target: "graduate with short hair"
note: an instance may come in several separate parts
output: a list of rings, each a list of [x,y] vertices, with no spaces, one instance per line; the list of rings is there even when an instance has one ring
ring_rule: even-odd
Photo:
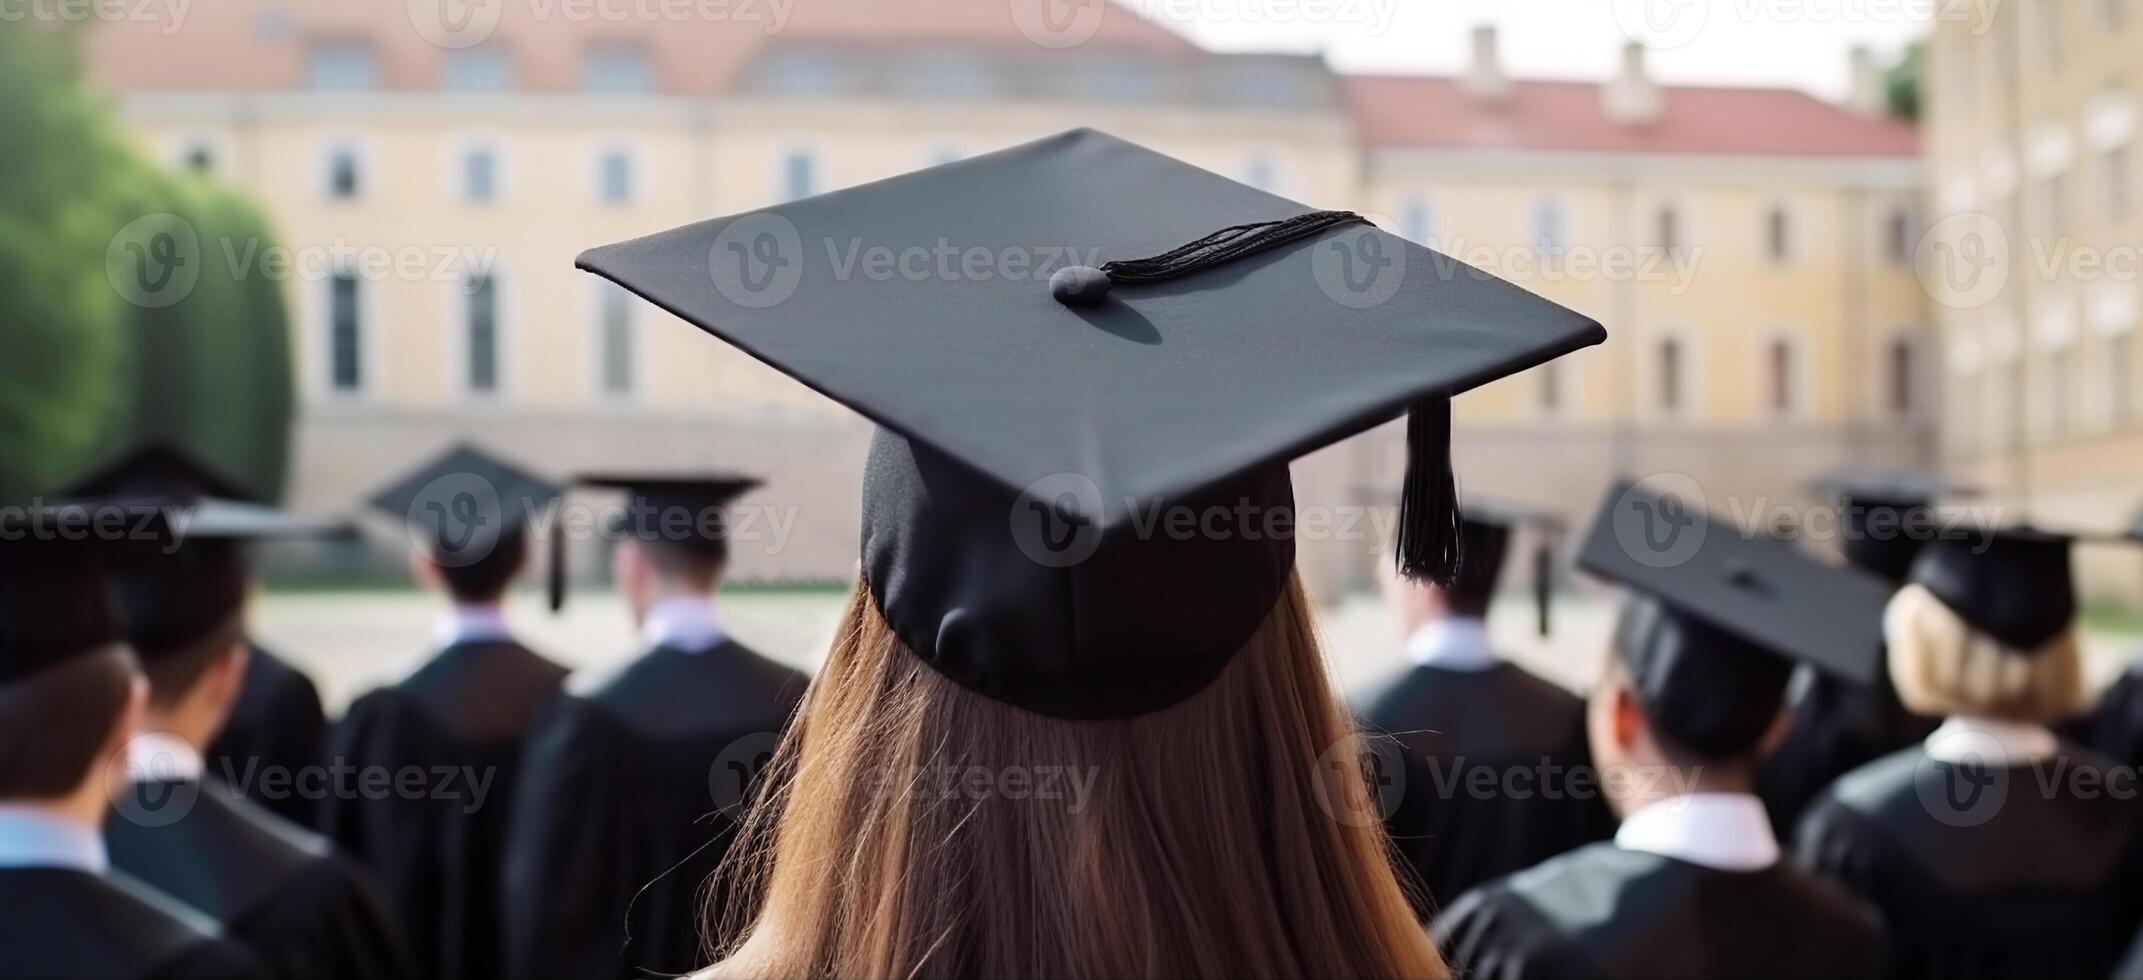
[[[129,744],[128,786],[115,794],[116,813],[106,822],[105,837],[116,867],[217,920],[278,979],[397,980],[411,970],[398,926],[373,882],[324,838],[243,797],[210,767],[203,752],[233,709],[250,665],[243,631],[250,579],[243,550],[249,542],[336,534],[340,525],[291,516],[260,506],[197,498],[157,503],[184,517],[185,538],[167,553],[138,563],[120,575],[117,583],[129,641],[144,665],[150,691],[142,733]],[[292,774],[294,789],[325,771]]]
[[[334,733],[334,759],[358,771],[419,772],[425,775],[424,791],[338,792],[324,806],[323,829],[373,871],[403,920],[420,978],[439,980],[499,976],[502,920],[501,871],[511,800],[527,738],[544,707],[556,696],[568,670],[519,642],[503,613],[504,598],[529,561],[532,518],[558,498],[557,487],[486,452],[459,446],[413,470],[374,497],[372,506],[404,523],[412,541],[411,574],[448,603],[435,630],[437,650],[406,678],[357,698]]]
[[[1828,569],[1781,540],[1744,537],[1734,526],[1688,509],[1680,500],[1626,483],[1612,490],[1580,553],[1579,566],[1629,588],[1588,714],[1594,760],[1622,822],[1612,842],[1589,845],[1479,887],[1448,905],[1431,925],[1457,974],[1482,980],[1540,978],[1877,977],[1885,975],[1886,946],[1880,920],[1870,906],[1790,863],[1753,789],[1758,763],[1787,731],[1782,697],[1796,661],[1864,682],[1879,651],[1879,623],[1885,591],[1878,581]]]
[[[272,781],[285,784],[302,772],[324,765],[329,724],[317,688],[305,673],[247,635],[248,656],[243,684],[220,732],[205,754],[210,772],[235,776],[241,789]],[[176,443],[154,439],[117,454],[71,479],[60,492],[71,497],[158,497],[181,501],[207,499],[260,505],[268,502],[242,483]],[[317,819],[318,801],[301,793],[254,794],[254,801],[301,827],[313,827]]]
[[[732,637],[717,612],[716,589],[728,568],[729,546],[722,510],[759,482],[730,474],[590,474],[579,482],[624,492],[613,575],[640,632],[642,653],[616,668],[578,672],[531,741],[505,864],[509,978],[623,977],[687,973],[708,959],[698,924],[702,911],[721,912],[726,894],[706,891],[735,834],[752,771],[771,749],[809,683],[808,675],[768,659]]]
[[[2143,913],[2143,800],[2115,790],[2122,770],[2116,761],[2058,736],[2046,727],[2075,711],[2082,698],[2081,629],[2071,567],[2072,536],[2023,526],[1957,532],[1929,544],[1914,563],[1909,583],[1890,601],[1884,622],[1890,670],[1904,704],[1916,713],[1947,719],[1923,742],[1848,772],[1812,804],[1799,829],[1796,851],[1812,868],[1881,907],[1894,930],[1900,974],[1916,978],[2105,976],[2114,968]]]
[[[0,909],[0,979],[39,980],[63,976],[99,980],[255,980],[264,974],[244,948],[221,937],[220,923],[114,870],[100,830],[110,815],[110,789],[125,782],[125,748],[143,712],[148,693],[125,637],[109,583],[109,567],[161,549],[160,540],[98,538],[96,509],[71,505],[0,517]]]
[[[1516,533],[1538,533],[1542,540],[1527,553],[1542,632],[1546,633],[1552,561],[1550,534],[1560,523],[1533,509],[1469,498],[1462,519],[1461,565],[1457,579],[1445,588],[1391,576],[1389,592],[1407,630],[1409,669],[1370,692],[1360,713],[1364,724],[1393,740],[1400,754],[1399,797],[1385,825],[1425,891],[1424,915],[1483,881],[1515,871],[1612,833],[1614,820],[1590,771],[1583,699],[1505,659],[1489,640],[1488,615]]]

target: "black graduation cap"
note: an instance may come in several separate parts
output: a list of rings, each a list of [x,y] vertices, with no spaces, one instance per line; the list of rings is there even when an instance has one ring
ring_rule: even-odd
[[[1577,564],[1588,572],[1619,583],[1636,593],[1622,610],[1614,644],[1653,723],[1677,743],[1708,758],[1728,758],[1754,747],[1777,713],[1795,661],[1863,686],[1875,681],[1883,649],[1882,618],[1891,589],[1880,580],[1852,569],[1831,568],[1774,537],[1749,535],[1676,494],[1625,481],[1612,488],[1580,550]]]
[[[2076,535],[2020,526],[2000,528],[1954,528],[1927,544],[1911,568],[1910,582],[1921,586],[1976,629],[2000,641],[2005,648],[2024,655],[2037,652],[2077,620],[2078,604],[2070,556]]]
[[[734,217],[711,220],[583,253],[578,262],[879,423],[864,488],[864,578],[883,615],[907,644],[949,678],[1004,702],[1063,718],[1127,717],[1161,709],[1199,691],[1268,615],[1293,566],[1290,534],[1177,535],[1139,518],[1163,509],[1246,504],[1242,514],[1292,507],[1289,460],[1407,413],[1410,454],[1398,552],[1408,574],[1446,580],[1456,567],[1456,504],[1448,460],[1449,396],[1604,340],[1599,323],[1339,212],[1316,211],[1093,130],[1076,130],[1018,147]]]
[[[145,441],[101,460],[68,481],[58,492],[63,496],[77,499],[157,496],[187,498],[214,498],[256,504],[265,502],[256,492],[215,466],[177,444],[160,439]]]
[[[169,543],[169,530],[160,512],[119,513],[79,502],[0,513],[0,685],[9,684],[126,638],[124,624],[112,591],[112,572],[161,551]]]
[[[128,640],[145,660],[180,651],[224,622],[244,605],[251,579],[246,547],[260,541],[336,538],[354,531],[346,520],[295,515],[265,505],[212,498],[116,498],[101,502],[106,506],[132,509],[153,508],[162,512],[171,532],[171,546],[133,563],[117,578],[117,594],[125,615]]]
[[[402,521],[412,543],[438,564],[453,566],[472,564],[491,554],[507,534],[526,536],[531,519],[552,506],[562,492],[560,487],[520,466],[474,446],[461,443],[414,468],[374,494],[368,502],[375,510]],[[554,551],[562,534],[563,521],[551,521]]]
[[[612,523],[612,533],[649,541],[660,541],[719,560],[728,556],[728,534],[723,509],[744,494],[764,484],[757,478],[729,473],[605,472],[577,475],[576,484],[624,491],[625,506]],[[554,551],[551,569],[551,593],[555,609],[562,604],[565,571],[562,550]]]
[[[1825,473],[1812,482],[1815,490],[1835,498],[1840,508],[1838,532],[1846,561],[1894,584],[1904,583],[1922,547],[1937,529],[1931,521],[1934,506],[1946,498],[1971,494],[1972,489],[1933,471],[1843,467]]]

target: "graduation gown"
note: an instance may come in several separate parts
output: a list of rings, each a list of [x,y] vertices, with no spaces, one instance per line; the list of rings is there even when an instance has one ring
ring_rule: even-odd
[[[733,778],[717,767],[761,764],[808,684],[808,676],[764,658],[732,640],[695,654],[659,645],[612,675],[577,677],[530,744],[507,862],[508,977],[518,980],[596,980],[685,973],[706,965],[701,942],[702,888],[728,849],[737,821],[724,814],[709,781]]]
[[[1443,910],[1433,928],[1454,975],[1474,980],[1538,980],[1544,978],[1787,978],[1882,977],[1887,953],[1880,920],[1865,905],[1785,861],[1751,872],[1721,870],[1598,842],[1469,892]]]
[[[1941,721],[1911,714],[1899,701],[1884,672],[1877,687],[1860,686],[1805,667],[1796,674],[1791,709],[1791,729],[1778,749],[1763,762],[1758,774],[1757,793],[1763,799],[1774,826],[1790,830],[1797,826],[1806,806],[1834,780],[1860,766],[1923,740]]]
[[[255,787],[261,773],[275,769],[294,777],[306,768],[325,764],[329,727],[318,691],[309,676],[256,644],[252,646],[246,675],[226,726],[207,752],[209,773],[245,790]],[[250,797],[273,812],[303,827],[316,827],[319,801],[292,791],[271,796],[254,791]]]
[[[250,950],[271,977],[297,980],[399,980],[411,970],[398,928],[375,887],[351,861],[336,853],[325,838],[298,827],[237,796],[217,780],[137,782],[133,791],[148,799],[177,801],[191,796],[193,802],[175,821],[157,827],[116,813],[107,820],[105,835],[114,868],[218,921],[228,937]]]
[[[1845,776],[1812,805],[1799,831],[1797,849],[1803,862],[1880,906],[1892,929],[1900,975],[1911,977],[2101,977],[2113,970],[2143,915],[2143,890],[2136,887],[2143,816],[2135,799],[2118,799],[2101,789],[2093,799],[2065,790],[2044,794],[2031,763],[1976,776],[2000,775],[2007,790],[1988,812],[1971,792],[1972,773],[1913,748],[1893,754]],[[2046,773],[2112,765],[2106,758],[2064,741],[2056,759],[2040,762]]]
[[[0,868],[0,975],[5,980],[262,980],[260,965],[241,947],[218,936],[216,922],[118,874],[99,875],[69,867]]]
[[[2064,727],[2063,732],[2117,762],[2131,766],[2143,766],[2143,667],[2131,667],[2106,689],[2094,710]]]
[[[1577,846],[1605,838],[1614,831],[1614,818],[1587,773],[1575,788],[1568,777],[1574,767],[1588,766],[1583,702],[1573,694],[1506,661],[1476,672],[1417,665],[1374,693],[1364,704],[1363,723],[1396,739],[1403,756],[1401,795],[1385,824],[1433,904],[1446,903],[1481,882],[1531,866]],[[1487,793],[1469,789],[1475,779],[1493,780]]]
[[[334,734],[332,754],[339,764],[397,772],[412,766],[426,773],[427,793],[332,793],[323,810],[323,828],[370,871],[401,918],[420,977],[442,980],[498,976],[500,941],[500,871],[512,795],[528,733],[567,675],[566,669],[511,641],[451,644],[403,682],[369,693],[354,703]],[[453,795],[437,791],[451,779]]]

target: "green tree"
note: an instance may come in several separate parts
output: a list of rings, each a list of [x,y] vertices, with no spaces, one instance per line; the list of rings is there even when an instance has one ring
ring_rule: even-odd
[[[83,83],[75,29],[42,27],[0,31],[0,132],[10,133],[10,150],[0,154],[0,500],[41,494],[96,457],[141,438],[166,438],[200,454],[271,499],[282,491],[288,455],[293,389],[288,317],[279,283],[265,277],[254,259],[271,245],[266,222],[247,201],[199,176],[167,174],[140,157],[119,134],[108,105]]]
[[[1921,110],[1921,90],[1924,72],[1925,41],[1917,41],[1908,46],[1902,58],[1886,72],[1886,86],[1888,106],[1892,114],[1908,119],[1919,119]]]

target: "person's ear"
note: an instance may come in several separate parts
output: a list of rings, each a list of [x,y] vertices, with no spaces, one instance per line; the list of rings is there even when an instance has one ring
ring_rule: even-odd
[[[408,562],[411,575],[421,588],[431,591],[439,591],[443,586],[444,581],[438,567],[423,548],[414,548],[410,551]]]
[[[1610,719],[1610,735],[1619,751],[1627,754],[1634,751],[1643,735],[1645,724],[1642,710],[1628,686],[1617,684],[1613,692]]]
[[[232,641],[230,650],[216,669],[215,683],[218,702],[224,705],[234,701],[241,689],[250,664],[250,645],[242,639]]]

